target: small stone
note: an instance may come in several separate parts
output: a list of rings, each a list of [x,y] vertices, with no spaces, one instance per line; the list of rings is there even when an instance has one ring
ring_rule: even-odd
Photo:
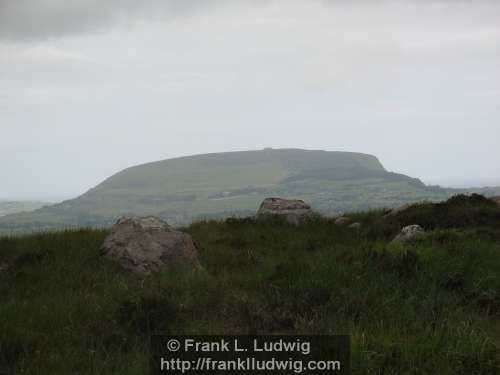
[[[400,233],[394,238],[392,242],[394,243],[398,243],[407,242],[415,239],[420,238],[426,233],[420,225],[413,224],[415,225],[410,225],[403,228]]]

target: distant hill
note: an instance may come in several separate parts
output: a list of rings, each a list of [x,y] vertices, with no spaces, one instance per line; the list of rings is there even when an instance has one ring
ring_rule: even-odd
[[[340,212],[365,210],[373,208],[397,206],[406,203],[424,200],[441,200],[464,190],[445,189],[425,185],[418,179],[387,171],[375,156],[359,153],[302,150],[298,149],[266,149],[257,151],[218,153],[183,157],[145,164],[128,168],[112,176],[78,198],[40,209],[34,212],[6,216],[0,219],[0,232],[12,232],[80,226],[105,226],[111,224],[119,215],[130,214],[139,215],[152,214],[160,216],[173,224],[187,223],[195,219],[253,214],[264,197],[274,196],[300,198],[312,204],[313,208],[324,214],[336,214]],[[492,189],[491,195],[500,192]]]
[[[0,200],[0,217],[5,216],[11,214],[22,212],[30,212],[47,205],[52,204],[48,202],[36,201],[26,201]]]

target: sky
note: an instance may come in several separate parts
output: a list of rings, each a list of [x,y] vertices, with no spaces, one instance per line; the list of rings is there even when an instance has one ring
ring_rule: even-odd
[[[371,1],[309,0],[77,0],[0,0],[0,199],[60,199],[77,196],[122,169],[137,164],[191,154],[284,147],[362,152],[376,155],[388,170],[420,178],[425,182],[447,186],[500,185],[500,1],[420,0]]]

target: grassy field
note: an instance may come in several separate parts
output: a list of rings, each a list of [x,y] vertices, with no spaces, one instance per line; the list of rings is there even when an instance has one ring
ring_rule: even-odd
[[[233,219],[195,223],[183,229],[192,235],[199,250],[203,270],[195,272],[180,269],[176,272],[164,272],[142,281],[122,271],[117,265],[100,257],[99,250],[106,231],[82,230],[47,233],[0,240],[0,374],[146,374],[148,366],[148,337],[152,332],[209,334],[278,333],[309,334],[351,334],[353,374],[499,374],[500,369],[500,206],[478,196],[454,198],[446,203],[415,206],[402,214],[384,218],[381,210],[352,214],[352,219],[363,223],[360,231],[336,225],[329,219],[317,217],[299,228],[274,220]],[[403,245],[389,244],[402,225],[417,223],[429,230],[427,236],[415,242]]]

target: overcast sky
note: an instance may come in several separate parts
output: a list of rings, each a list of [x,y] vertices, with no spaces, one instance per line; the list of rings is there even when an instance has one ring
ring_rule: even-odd
[[[500,183],[500,1],[454,1],[226,0],[0,0],[0,198],[53,198],[77,196],[119,170],[136,164],[189,154],[280,147],[354,151],[375,154],[389,170],[416,176],[427,182],[448,185]]]

